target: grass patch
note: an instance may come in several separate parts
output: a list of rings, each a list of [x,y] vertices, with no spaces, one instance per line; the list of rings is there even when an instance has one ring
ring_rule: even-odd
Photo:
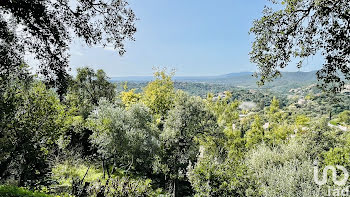
[[[71,164],[67,162],[64,162],[64,163],[56,165],[52,170],[53,174],[53,178],[62,186],[71,186],[72,184],[72,178],[77,178],[80,180],[83,178],[89,167],[83,164]],[[91,166],[84,180],[86,182],[92,182],[100,180],[103,180],[103,171],[93,166]]]
[[[39,192],[34,192],[24,188],[14,186],[6,185],[0,185],[0,196],[3,197],[52,197],[54,196],[43,193]]]
[[[338,119],[332,119],[334,120],[330,120],[329,123],[332,125],[337,126],[339,122]]]

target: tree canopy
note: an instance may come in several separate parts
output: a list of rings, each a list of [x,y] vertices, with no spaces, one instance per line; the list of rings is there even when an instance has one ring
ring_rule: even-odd
[[[250,31],[256,36],[250,53],[251,61],[258,66],[261,85],[268,81],[281,75],[279,69],[285,68],[290,62],[298,61],[297,67],[301,68],[304,62],[311,56],[320,55],[324,58],[324,62],[323,66],[317,73],[317,77],[322,83],[322,87],[333,92],[338,92],[344,85],[344,80],[350,80],[350,12],[350,5],[349,1],[328,0],[270,0],[275,4],[278,9],[274,9],[270,7],[266,7],[263,12],[263,16],[258,20],[254,21],[253,26]]]
[[[124,0],[113,0],[109,1],[103,0],[59,0],[55,1],[47,0],[9,0],[0,2],[0,38],[3,42],[0,47],[0,52],[3,58],[1,65],[1,75],[5,75],[12,67],[20,65],[23,61],[23,57],[25,53],[32,53],[40,62],[40,72],[47,80],[49,84],[56,86],[59,94],[63,94],[68,86],[66,79],[67,75],[69,52],[69,45],[74,37],[81,38],[88,46],[99,45],[105,46],[111,44],[121,55],[125,53],[124,42],[127,39],[134,40],[133,36],[136,31],[134,23],[136,19],[133,11],[128,7],[128,3]]]
[[[303,87],[293,86],[278,92],[254,89],[249,86],[223,86],[214,91],[210,85],[186,82],[187,89],[193,88],[192,94],[187,93],[172,79],[174,72],[167,73],[165,69],[155,71],[153,81],[130,84],[130,90],[125,82],[123,90],[118,91],[119,85],[109,79],[104,71],[85,67],[77,69],[77,76],[70,76],[67,72],[69,43],[74,36],[81,38],[90,46],[111,43],[120,53],[124,53],[123,40],[133,37],[135,16],[124,0],[7,0],[0,3],[0,196],[75,196],[79,197],[138,196],[302,196],[328,196],[335,183],[320,186],[314,183],[312,169],[329,165],[350,167],[350,97],[346,90],[337,94],[324,92],[312,85]],[[251,29],[258,37],[253,47],[252,60],[260,65],[262,83],[279,75],[278,68],[283,68],[295,58],[304,59],[321,51],[326,58],[325,67],[318,72],[320,79],[333,87],[332,91],[337,91],[343,84],[342,74],[348,79],[348,53],[347,48],[349,3],[332,0],[272,0],[283,5],[281,11],[265,10],[265,16]],[[41,62],[41,75],[31,73],[23,58],[26,52],[34,53]],[[334,188],[333,195],[339,196],[340,189]]]

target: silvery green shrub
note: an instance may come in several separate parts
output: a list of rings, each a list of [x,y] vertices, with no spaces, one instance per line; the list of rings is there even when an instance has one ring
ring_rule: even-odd
[[[307,143],[296,139],[292,139],[288,142],[271,148],[264,144],[262,144],[249,152],[246,156],[245,162],[248,168],[248,172],[252,175],[252,177],[258,185],[258,189],[255,194],[259,196],[311,196],[323,196],[326,189],[320,187],[314,182],[313,175],[313,160],[309,157],[307,149],[308,148]]]

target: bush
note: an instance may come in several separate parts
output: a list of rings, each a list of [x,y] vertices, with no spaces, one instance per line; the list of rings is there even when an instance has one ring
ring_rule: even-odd
[[[350,111],[348,110],[344,111],[343,112],[339,114],[339,118],[340,122],[347,124],[350,124]]]
[[[308,153],[308,144],[294,139],[288,143],[272,148],[269,147],[263,144],[248,153],[246,161],[248,168],[248,172],[253,175],[252,177],[257,183],[259,188],[256,195],[263,196],[279,196],[283,193],[283,196],[323,196],[322,193],[325,192],[324,188],[320,188],[314,183],[313,176],[313,162]]]
[[[152,180],[148,179],[142,179],[126,177],[117,177],[109,180],[108,185],[98,183],[94,183],[91,187],[90,191],[90,195],[93,196],[97,195],[98,193],[102,194],[107,197],[122,196],[129,197],[127,196],[133,197],[154,196],[158,196],[164,193],[162,191],[161,189],[154,190],[151,185]],[[101,192],[101,188],[105,188],[104,192]]]
[[[57,185],[53,185],[52,191],[57,194],[62,195],[66,195],[70,194],[78,196],[78,195],[83,193],[89,196],[97,196],[98,194],[103,195],[107,197],[111,196],[158,196],[158,194],[162,194],[162,189],[154,189],[151,184],[153,180],[129,176],[119,169],[113,174],[108,179],[108,175],[103,179],[103,170],[93,165],[90,166],[90,168],[86,165],[79,162],[73,163],[66,161],[53,168],[53,178],[57,183]],[[79,181],[84,180],[81,182]]]
[[[59,164],[58,164],[53,168],[52,173],[52,178],[61,186],[66,186],[71,187],[72,185],[72,180],[75,178],[82,180],[85,175],[86,174],[84,181],[88,182],[92,182],[97,181],[101,179],[103,179],[103,173],[102,169],[99,169],[94,166],[90,166],[90,169],[87,165],[75,163],[71,163],[67,161],[64,162]]]
[[[339,123],[337,119],[332,119],[334,120],[330,120],[329,123],[332,125],[337,126],[338,124]]]
[[[0,185],[0,196],[3,197],[49,197],[52,195],[43,194],[45,193],[35,192],[31,191],[20,187],[4,185]]]

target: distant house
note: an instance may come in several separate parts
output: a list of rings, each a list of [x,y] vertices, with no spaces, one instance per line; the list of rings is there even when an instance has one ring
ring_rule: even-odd
[[[344,91],[343,89],[341,93],[346,94],[344,95],[349,95],[350,97],[350,85],[345,85],[344,87]]]
[[[350,96],[350,90],[347,90],[342,92],[343,93],[346,95]]]
[[[253,89],[250,89],[249,92],[253,94],[257,93],[257,91]]]
[[[251,110],[257,107],[257,104],[253,102],[247,101],[243,101],[245,102],[242,102],[239,106],[240,109],[247,110]]]
[[[218,97],[223,98],[227,97],[225,96],[227,95],[223,92],[219,92],[221,93],[218,93]]]
[[[301,88],[297,88],[295,89],[291,89],[290,88],[289,93],[299,93],[303,90]]]
[[[243,114],[239,114],[239,118],[243,118],[247,116],[248,115]]]
[[[227,97],[226,93],[225,92],[221,92],[216,95],[218,96],[213,97],[213,101],[215,101],[219,99],[223,99]]]
[[[232,130],[236,130],[236,125],[234,124],[232,124]]]
[[[299,99],[298,101],[298,105],[304,105],[306,102],[306,100],[304,99]]]
[[[263,129],[265,129],[265,130],[269,128],[269,122],[268,122],[263,125]]]

